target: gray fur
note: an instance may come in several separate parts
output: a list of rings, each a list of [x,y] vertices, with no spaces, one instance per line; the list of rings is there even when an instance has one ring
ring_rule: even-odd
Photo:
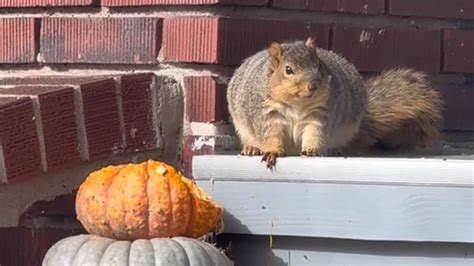
[[[345,126],[356,123],[358,128],[361,118],[365,114],[366,98],[366,92],[362,78],[355,66],[337,54],[320,48],[316,50],[323,69],[314,69],[314,59],[309,54],[310,49],[301,41],[286,43],[281,45],[284,51],[285,60],[296,63],[304,68],[303,71],[307,72],[307,79],[331,78],[329,99],[327,104],[325,134],[327,138],[331,138],[333,134]],[[267,50],[263,50],[244,60],[240,67],[236,69],[228,85],[227,96],[230,114],[237,129],[241,128],[249,131],[256,141],[257,147],[263,142],[266,118],[264,114],[265,103],[270,97],[270,75],[271,75],[269,54]],[[327,76],[317,76],[324,72]],[[330,149],[339,147],[326,147]],[[237,133],[242,137],[239,131]]]

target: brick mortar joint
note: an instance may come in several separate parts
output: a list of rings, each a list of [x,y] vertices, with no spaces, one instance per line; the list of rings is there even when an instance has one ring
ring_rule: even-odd
[[[371,26],[379,23],[373,23],[374,19],[385,25],[395,25],[413,27],[413,25],[424,24],[425,26],[441,28],[446,27],[458,27],[461,22],[468,29],[470,24],[474,28],[474,20],[411,16],[398,16],[386,14],[368,15],[347,13],[329,12],[308,10],[282,9],[265,7],[241,6],[200,6],[196,7],[184,6],[151,6],[151,7],[99,8],[84,7],[72,8],[50,8],[51,12],[46,12],[41,8],[31,11],[20,9],[14,9],[8,10],[4,13],[0,11],[0,18],[25,17],[52,18],[70,17],[79,18],[124,18],[128,17],[145,18],[153,17],[162,18],[180,17],[184,16],[234,18],[243,18],[274,19],[286,21],[312,21],[319,22],[333,18],[339,18],[346,20],[345,24],[351,25],[355,22],[360,25],[365,24]]]

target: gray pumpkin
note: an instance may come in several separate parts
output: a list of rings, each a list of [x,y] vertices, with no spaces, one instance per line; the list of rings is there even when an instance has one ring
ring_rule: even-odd
[[[127,266],[131,265],[150,266],[221,266],[234,265],[231,261],[215,247],[208,243],[195,239],[183,237],[163,238],[155,238],[150,240],[120,241],[108,238],[92,235],[84,234],[68,237],[63,239],[54,244],[47,252],[42,262],[42,266],[91,266],[95,265],[102,266]]]

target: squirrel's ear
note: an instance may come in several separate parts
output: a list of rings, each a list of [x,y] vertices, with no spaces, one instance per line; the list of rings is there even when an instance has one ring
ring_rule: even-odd
[[[281,58],[283,54],[283,50],[280,44],[275,42],[273,42],[268,49],[269,54],[271,63],[271,68],[274,72],[277,69],[281,62]]]
[[[315,41],[312,37],[308,37],[308,38],[305,43],[306,46],[312,49],[315,49],[316,47]]]

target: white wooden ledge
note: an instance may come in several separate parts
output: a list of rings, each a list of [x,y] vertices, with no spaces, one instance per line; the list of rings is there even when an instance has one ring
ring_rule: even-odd
[[[197,183],[225,208],[226,233],[262,235],[317,237],[368,240],[454,242],[474,243],[474,160],[466,160],[379,158],[308,158],[292,157],[280,158],[274,171],[268,170],[260,161],[260,157],[244,157],[229,155],[206,155],[193,157],[193,175]]]

